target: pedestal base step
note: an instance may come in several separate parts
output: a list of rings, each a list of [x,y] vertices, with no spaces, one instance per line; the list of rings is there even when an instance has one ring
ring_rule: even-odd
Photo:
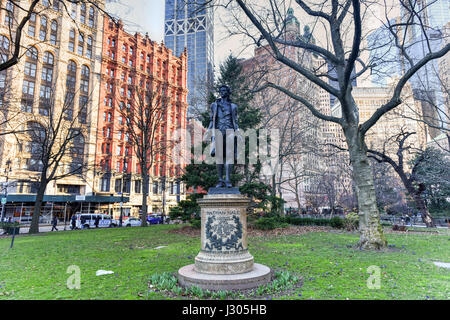
[[[180,284],[184,287],[196,286],[200,288],[213,291],[228,290],[242,290],[255,288],[268,283],[272,280],[271,270],[266,266],[255,263],[252,271],[245,273],[230,275],[218,275],[199,273],[194,270],[194,264],[183,267],[178,271],[178,277]]]

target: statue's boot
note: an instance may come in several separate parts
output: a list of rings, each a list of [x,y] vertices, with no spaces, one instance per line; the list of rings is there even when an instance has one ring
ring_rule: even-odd
[[[227,188],[232,188],[232,185],[230,177],[233,169],[233,165],[231,164],[227,164],[226,167],[226,175],[225,184]]]
[[[219,182],[216,186],[216,188],[221,188],[225,187],[225,183],[223,179],[223,173],[224,165],[222,164],[218,165],[217,166],[217,170],[218,174]]]

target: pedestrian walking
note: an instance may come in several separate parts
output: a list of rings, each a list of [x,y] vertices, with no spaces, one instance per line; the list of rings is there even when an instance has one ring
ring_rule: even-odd
[[[74,215],[76,214],[72,215],[71,220],[71,229],[74,230],[76,229],[76,215]]]
[[[98,214],[95,219],[95,223],[94,223],[96,228],[98,228],[100,219],[100,217]]]
[[[58,217],[54,216],[52,222],[52,227],[51,231],[55,230],[58,231],[57,226],[56,228],[57,224],[57,218]]]

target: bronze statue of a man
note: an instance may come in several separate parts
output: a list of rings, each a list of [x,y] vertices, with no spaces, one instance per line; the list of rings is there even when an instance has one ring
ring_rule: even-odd
[[[233,168],[233,164],[237,157],[237,142],[236,137],[238,129],[238,122],[237,105],[232,103],[230,98],[231,92],[230,88],[224,85],[219,88],[220,99],[211,104],[210,122],[208,130],[212,133],[212,145],[211,156],[216,158],[216,162],[219,180],[217,188],[222,188],[224,187],[231,188],[232,184],[230,178]],[[223,139],[217,139],[216,134],[220,133]],[[224,166],[225,168],[225,182],[224,179]]]

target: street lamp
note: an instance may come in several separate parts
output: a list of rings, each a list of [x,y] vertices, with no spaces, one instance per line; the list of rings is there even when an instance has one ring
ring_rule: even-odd
[[[0,223],[4,221],[5,210],[5,206],[7,201],[8,191],[8,184],[9,172],[11,172],[11,160],[7,160],[6,163],[7,168],[5,168],[6,180],[6,181],[4,184],[4,193],[5,197],[2,200],[2,207]]]
[[[126,171],[125,165],[126,161],[126,154],[124,151],[124,156],[122,172],[121,193],[120,213],[119,224],[120,227],[122,227],[123,221],[123,210],[124,192],[124,178]]]
[[[165,195],[166,185],[166,176],[163,176],[161,177],[162,181],[162,193],[163,191],[162,198],[162,215],[163,225],[165,221],[165,205],[166,199]]]

